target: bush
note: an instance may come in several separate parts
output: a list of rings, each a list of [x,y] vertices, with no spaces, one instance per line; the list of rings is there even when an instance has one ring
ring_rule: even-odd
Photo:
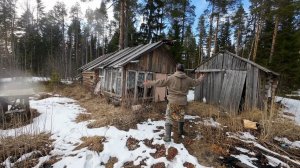
[[[51,74],[50,81],[50,88],[53,90],[58,86],[60,82],[60,78],[59,74],[55,71],[54,70]]]

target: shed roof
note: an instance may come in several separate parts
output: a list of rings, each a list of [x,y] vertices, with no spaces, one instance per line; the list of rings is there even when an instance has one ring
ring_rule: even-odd
[[[225,53],[230,55],[236,58],[246,62],[252,65],[265,72],[268,73],[272,74],[276,76],[279,76],[279,74],[262,66],[252,61],[239,56],[235,54],[228,51],[220,51],[219,53],[215,54],[215,55],[206,61],[205,61],[201,64],[199,64],[201,65],[197,67],[199,67],[203,64],[204,64],[209,61],[211,60],[211,58],[216,57],[221,53]]]
[[[115,68],[124,66],[125,65],[131,61],[135,60],[144,54],[150,52],[164,44],[169,43],[171,42],[169,41],[158,41],[160,42],[151,43],[143,45],[139,45],[134,47],[129,47],[119,51],[102,56],[88,63],[80,68],[79,69],[84,71],[86,70],[90,70],[96,67],[100,67],[104,68],[107,67],[111,67]]]

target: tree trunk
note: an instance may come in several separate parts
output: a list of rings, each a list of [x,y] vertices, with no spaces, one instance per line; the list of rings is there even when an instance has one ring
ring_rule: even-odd
[[[128,47],[129,43],[128,34],[129,36],[128,25],[129,21],[128,12],[128,8],[127,4],[128,5],[126,0],[125,0],[124,5],[124,48]]]
[[[88,37],[86,37],[85,40],[85,64],[89,63],[88,62]]]
[[[279,19],[278,15],[276,15],[275,20],[274,30],[272,40],[271,53],[270,51],[269,63],[273,63],[272,62],[274,51],[276,40],[278,28]]]
[[[17,68],[16,65],[17,65],[16,62],[15,49],[15,45],[14,40],[15,40],[14,36],[15,20],[15,14],[16,16],[15,12],[13,14],[12,23],[11,28],[12,26],[11,31],[11,45],[12,53],[12,57],[11,61],[13,65],[14,70],[15,69]],[[15,8],[16,8],[14,4],[14,9],[13,11],[15,11]]]
[[[240,42],[241,44],[240,39],[241,33],[240,26],[238,29],[237,36],[236,49],[236,54],[239,55],[240,49]]]
[[[214,11],[215,6],[214,1],[212,5],[212,10],[210,18],[209,33],[208,41],[207,46],[207,56],[210,57],[211,57],[210,51],[211,53],[211,47],[212,33],[213,25]]]
[[[255,37],[255,41],[254,45],[253,56],[252,60],[255,62],[257,53],[258,43],[260,38],[260,34],[262,25],[262,19],[260,19],[258,23],[258,26]]]
[[[202,63],[202,57],[203,59],[202,54],[202,44],[199,44],[199,57],[197,65],[198,64],[197,66],[200,65],[201,61]]]
[[[254,18],[254,22],[253,26],[254,24],[253,29],[254,39],[253,37],[252,41],[249,54],[248,57],[249,61],[250,60],[252,53],[254,45],[255,37],[256,27],[257,17],[255,14]]]
[[[124,31],[125,23],[124,25],[125,17],[125,0],[121,0],[120,3],[120,22],[119,26],[120,24],[119,28],[120,26],[119,31],[120,31],[119,36],[119,50],[125,49],[124,48],[124,33],[125,29]]]
[[[183,11],[182,26],[182,31],[181,44],[183,44],[184,39],[184,35],[185,31],[184,33],[185,29],[185,25],[186,15],[185,16],[186,10],[186,1],[184,1]]]
[[[217,20],[215,21],[217,21],[215,33],[214,44],[214,53],[213,51],[214,55],[217,51],[218,53],[218,34],[219,20],[220,17],[218,13],[217,18]]]
[[[93,60],[93,56],[92,45],[92,37],[93,35],[91,33],[90,38],[90,60]]]
[[[63,43],[63,59],[65,63],[65,71],[64,76],[66,80],[68,76],[68,61],[66,51],[65,35],[65,22],[64,24],[65,20],[63,15],[62,23],[62,27]]]

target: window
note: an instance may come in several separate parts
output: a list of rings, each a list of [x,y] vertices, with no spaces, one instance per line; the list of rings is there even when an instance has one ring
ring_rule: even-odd
[[[112,81],[111,86],[109,87],[111,87],[110,91],[113,93],[117,92],[116,91],[116,70],[112,70],[112,80],[111,78]]]
[[[121,80],[122,76],[122,72],[117,71],[119,72],[117,72],[116,83],[116,93],[117,95],[121,95],[121,91],[122,85],[121,81],[123,80]]]
[[[138,73],[137,88],[137,97],[139,98],[143,98],[144,96],[144,87],[143,83],[145,79],[145,73],[139,72],[141,73]]]
[[[152,92],[153,94],[153,87],[150,87],[146,88],[145,98],[146,97],[152,97],[153,96]],[[149,80],[153,80],[153,74],[151,73],[147,73],[147,75],[146,79]]]
[[[110,91],[111,79],[111,69],[107,69],[109,70],[106,70],[105,77],[105,89],[106,91]]]
[[[128,71],[127,86],[127,92],[129,96],[134,96],[135,84],[136,78],[135,80],[136,76],[136,72],[132,71]]]
[[[104,74],[104,69],[99,69],[99,75],[100,85],[100,89],[101,91],[104,87],[104,85],[105,81],[104,83],[105,74],[104,76],[105,72]]]

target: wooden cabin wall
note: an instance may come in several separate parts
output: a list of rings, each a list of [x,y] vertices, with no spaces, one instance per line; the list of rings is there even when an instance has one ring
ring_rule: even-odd
[[[239,59],[231,55],[224,53],[219,53],[218,56],[210,58],[209,61],[203,64],[198,68],[196,68],[200,70],[213,69],[217,69],[222,70],[220,69],[239,70],[246,70],[247,68],[247,64],[246,62]]]
[[[123,77],[123,85],[127,87],[127,83],[129,74],[135,72],[135,77],[136,75],[135,81],[136,85],[135,87],[134,94],[130,92],[131,93],[126,93],[127,88],[124,89],[123,94],[124,95],[125,95],[126,99],[131,100],[130,102],[134,104],[143,101],[143,100],[144,99],[137,95],[137,87],[141,88],[140,86],[141,84],[139,78],[140,78],[139,74],[145,74],[145,75],[143,79],[144,81],[146,77],[148,81],[149,80],[156,80],[157,75],[161,75],[166,76],[175,72],[176,64],[171,55],[169,51],[164,47],[161,47],[154,50],[139,57],[138,62],[133,62],[128,64],[124,66],[124,73],[125,77]],[[165,93],[161,93],[163,89],[157,89],[154,91],[150,91],[153,92],[152,96],[150,97],[154,98],[158,101],[159,100],[154,96],[158,94],[155,92],[160,92],[160,96],[161,95]],[[145,96],[149,89],[143,91]],[[152,74],[149,77],[148,74]]]
[[[97,74],[96,76],[95,71],[84,71],[86,72],[82,72],[83,81],[83,85],[88,88],[92,88],[93,85],[95,81]]]
[[[265,86],[267,82],[267,74],[263,71],[260,70],[256,67],[248,63],[247,68],[246,88],[245,105],[245,110],[253,110],[251,109],[257,108],[263,110],[265,106],[266,95]]]
[[[253,108],[257,108],[262,109],[266,105],[264,104],[265,98],[265,91],[264,87],[266,82],[267,74],[251,64],[230,55],[221,53],[219,55],[210,59],[210,60],[199,67],[198,70],[213,71],[216,72],[207,72],[204,80],[200,86],[195,87],[195,100],[200,100],[201,102],[204,96],[207,102],[213,104],[223,104],[227,110],[232,109],[238,110],[238,107],[230,107],[234,105],[224,100],[227,99],[232,99],[232,94],[237,98],[239,98],[242,100],[233,100],[239,102],[235,106],[243,102],[243,110],[252,110]],[[235,70],[231,72],[229,72],[236,76],[233,78],[234,82],[229,84],[223,84],[225,79],[224,74],[228,71]],[[229,96],[228,90],[234,91],[239,90],[235,93],[230,93]],[[243,89],[246,89],[244,96],[243,93]],[[235,86],[229,86],[234,84],[235,82]],[[222,95],[226,95],[222,99]],[[238,72],[242,73],[240,76]],[[197,77],[199,74],[197,72]],[[245,83],[242,81],[245,80]]]
[[[164,47],[160,47],[151,52],[147,53],[143,55],[139,58],[139,62],[135,63],[130,63],[128,64],[124,67],[126,71],[128,70],[132,70],[143,71],[160,73],[167,74],[171,74],[175,72],[176,63],[175,62],[172,57],[172,56],[168,50]]]

